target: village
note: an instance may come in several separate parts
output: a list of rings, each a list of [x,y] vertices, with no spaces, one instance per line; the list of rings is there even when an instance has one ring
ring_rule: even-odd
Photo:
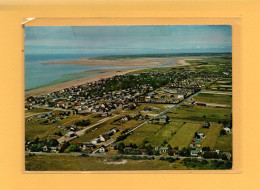
[[[26,98],[25,109],[29,113],[25,119],[26,136],[25,147],[26,152],[32,154],[37,152],[54,153],[60,154],[65,153],[79,153],[83,155],[123,155],[171,157],[176,158],[198,158],[227,160],[232,161],[232,144],[227,146],[223,140],[232,138],[232,116],[231,65],[222,65],[218,68],[212,63],[213,70],[209,69],[209,62],[190,61],[192,66],[175,68],[170,67],[146,69],[123,75],[104,78],[94,82],[68,88],[55,92],[35,97],[31,96]],[[41,127],[40,134],[34,134],[36,129]],[[217,111],[219,115],[215,116]]]

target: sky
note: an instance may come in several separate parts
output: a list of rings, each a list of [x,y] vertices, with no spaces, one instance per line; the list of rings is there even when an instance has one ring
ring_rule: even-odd
[[[73,54],[102,55],[143,54],[170,53],[189,53],[222,52],[232,52],[232,27],[229,25],[148,25],[146,26],[29,26],[25,27],[25,54],[64,54],[62,53]]]

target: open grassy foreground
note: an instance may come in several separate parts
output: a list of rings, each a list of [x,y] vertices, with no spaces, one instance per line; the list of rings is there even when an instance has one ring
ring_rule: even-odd
[[[115,161],[110,157],[105,158],[91,157],[67,156],[25,156],[25,166],[27,171],[84,171],[91,170],[89,171],[100,170],[166,170],[183,169],[187,169],[181,162],[180,160],[171,163],[167,161],[162,161],[157,159],[153,160],[132,160],[128,159],[122,163],[122,160]]]

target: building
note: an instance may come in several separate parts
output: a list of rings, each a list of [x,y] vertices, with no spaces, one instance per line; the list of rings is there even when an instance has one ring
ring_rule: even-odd
[[[197,157],[199,153],[199,151],[197,150],[191,150],[190,155],[192,156],[196,156]]]
[[[108,140],[109,138],[110,140],[110,136],[108,134],[104,134],[99,136],[101,142],[102,141],[103,142]]]
[[[96,138],[92,140],[91,139],[91,143],[95,145],[99,143],[100,143],[100,138]]]
[[[231,132],[231,129],[227,127],[223,128],[226,132]]]
[[[72,131],[71,131],[67,133],[66,132],[65,137],[69,137],[67,138],[75,136],[75,133]]]
[[[106,149],[104,145],[99,148],[99,153],[105,153],[106,151]]]
[[[164,153],[168,151],[168,148],[166,147],[162,147],[158,150],[162,153]]]

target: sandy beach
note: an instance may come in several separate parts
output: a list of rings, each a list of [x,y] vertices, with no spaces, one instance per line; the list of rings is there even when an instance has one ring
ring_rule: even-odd
[[[73,60],[69,60],[55,61],[42,63],[45,64],[66,65],[78,65],[97,66],[126,66],[130,67],[137,66],[157,66],[166,64],[171,63],[181,64],[185,64],[183,60],[186,59],[184,60],[198,59],[198,56],[191,56],[187,57],[180,57],[154,58],[130,58],[132,59],[126,58],[122,59],[108,60],[88,58],[82,58]],[[199,58],[203,58],[206,56],[199,56]]]
[[[129,59],[107,60],[91,60],[87,58],[78,59],[71,61],[59,61],[44,63],[45,64],[66,64],[87,65],[111,66],[144,66],[142,67],[149,66],[158,66],[166,64],[172,62],[177,66],[190,65],[185,60],[193,60],[200,59],[204,57],[193,56],[195,57],[183,57],[161,58],[147,58]],[[61,90],[68,87],[80,85],[84,84],[88,82],[93,82],[98,80],[102,78],[106,78],[111,77],[117,75],[123,75],[129,72],[139,70],[144,68],[137,69],[136,68],[132,69],[113,69],[92,70],[83,73],[96,73],[96,75],[69,81],[61,83],[43,87],[27,91],[25,91],[25,98],[32,96],[37,96],[42,95]]]

